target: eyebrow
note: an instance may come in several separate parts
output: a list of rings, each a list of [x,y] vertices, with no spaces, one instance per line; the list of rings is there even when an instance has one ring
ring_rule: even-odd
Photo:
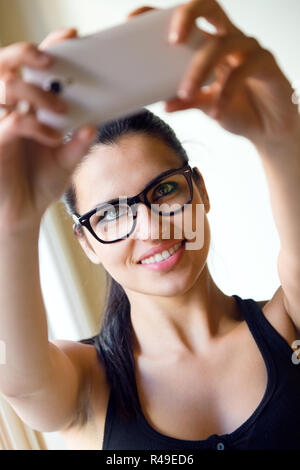
[[[155,177],[150,180],[144,188],[143,190],[145,189],[158,179],[178,169],[180,169],[183,167],[179,167],[175,168],[172,168],[164,171]],[[104,202],[99,203],[89,210],[89,212],[101,206],[109,204],[113,204],[112,205],[119,202],[119,199],[120,197],[116,198],[114,198]],[[132,196],[126,196],[128,198]]]

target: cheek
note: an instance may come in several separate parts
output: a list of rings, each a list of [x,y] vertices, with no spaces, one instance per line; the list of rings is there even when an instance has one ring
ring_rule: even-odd
[[[88,232],[87,237],[89,244],[94,252],[95,252],[101,263],[104,267],[107,266],[112,265],[122,264],[124,256],[124,247],[121,242],[119,243],[106,244],[99,242]]]
[[[182,226],[182,236],[188,240],[192,240],[196,237],[199,238],[203,238],[205,229],[205,210],[204,205],[199,197],[194,199],[192,203],[187,205],[184,209],[181,216],[179,215],[174,217],[174,225],[178,231]]]
[[[111,273],[117,273],[128,268],[132,255],[131,256],[132,250],[128,243],[127,245],[126,240],[112,244],[105,245],[98,250],[99,257],[104,267]]]

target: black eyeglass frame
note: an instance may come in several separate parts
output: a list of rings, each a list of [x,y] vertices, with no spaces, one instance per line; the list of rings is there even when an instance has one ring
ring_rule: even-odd
[[[104,203],[82,215],[75,213],[71,215],[75,223],[74,227],[83,226],[87,228],[88,230],[100,243],[109,244],[118,242],[127,238],[132,234],[136,226],[137,215],[135,206],[133,211],[131,207],[140,202],[143,203],[153,211],[159,215],[166,215],[171,216],[179,212],[184,210],[184,206],[175,211],[173,211],[166,213],[156,210],[155,209],[148,200],[146,195],[149,191],[149,190],[167,177],[179,174],[183,174],[188,183],[190,191],[190,200],[184,204],[189,204],[193,199],[193,191],[192,176],[194,171],[189,164],[186,164],[180,168],[168,170],[155,179],[150,183],[138,194],[134,196],[126,198],[126,202],[133,212],[133,221],[132,228],[127,235],[116,240],[108,241],[101,240],[94,232],[90,224],[90,217],[96,213],[98,209],[115,204]]]

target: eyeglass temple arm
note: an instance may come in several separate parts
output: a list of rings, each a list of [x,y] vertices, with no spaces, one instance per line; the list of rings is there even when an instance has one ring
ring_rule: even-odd
[[[79,218],[76,214],[72,214],[72,218],[76,225],[81,225],[81,222],[80,224]]]

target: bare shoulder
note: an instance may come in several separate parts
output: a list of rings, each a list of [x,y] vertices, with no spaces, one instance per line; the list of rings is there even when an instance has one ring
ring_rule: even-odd
[[[295,339],[300,338],[300,332],[298,332],[289,315],[286,308],[284,301],[284,295],[283,291],[282,286],[279,286],[271,299],[263,301],[258,301],[258,303],[261,307],[263,313],[267,319],[283,338],[291,345]]]
[[[60,436],[62,437],[69,449],[81,450],[94,449],[101,450],[104,431],[104,427],[107,407],[109,396],[109,389],[104,368],[100,362],[98,357],[96,348],[90,344],[86,344],[74,341],[57,340],[53,342],[71,358],[73,363],[82,370],[82,384],[78,400],[78,407],[76,416],[70,426],[59,431]]]

